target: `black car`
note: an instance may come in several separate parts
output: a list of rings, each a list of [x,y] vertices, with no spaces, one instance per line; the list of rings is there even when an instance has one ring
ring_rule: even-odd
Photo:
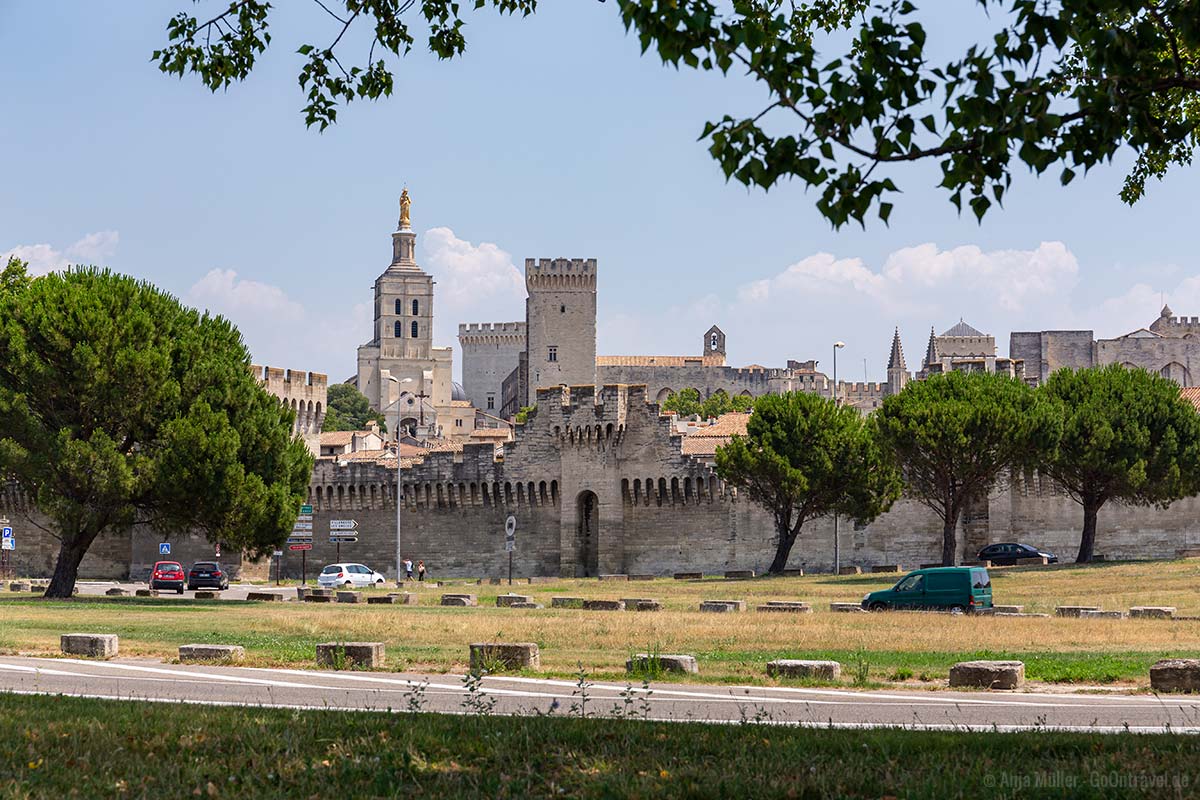
[[[212,588],[220,590],[225,590],[229,588],[229,577],[227,571],[223,569],[218,562],[195,562],[188,573],[187,582],[187,589],[192,590],[199,588]]]
[[[1057,563],[1058,559],[1055,554],[1026,544],[1014,543],[997,543],[985,547],[978,552],[978,560],[990,561],[993,565],[1014,565],[1018,559],[1031,558],[1046,558],[1049,563]]]

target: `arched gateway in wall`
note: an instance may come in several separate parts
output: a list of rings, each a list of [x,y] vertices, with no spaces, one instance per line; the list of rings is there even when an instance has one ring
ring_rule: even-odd
[[[593,577],[598,575],[599,537],[599,500],[596,494],[589,490],[584,490],[578,495],[576,503],[576,520],[575,553],[576,563],[582,571],[581,577]]]

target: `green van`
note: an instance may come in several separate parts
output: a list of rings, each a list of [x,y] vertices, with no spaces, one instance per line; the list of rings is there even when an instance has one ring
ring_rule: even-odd
[[[990,578],[985,568],[977,567],[939,567],[917,570],[905,576],[890,589],[869,593],[862,600],[862,608],[871,611],[898,609],[946,610],[953,612],[971,612],[978,609],[992,607],[992,594]]]

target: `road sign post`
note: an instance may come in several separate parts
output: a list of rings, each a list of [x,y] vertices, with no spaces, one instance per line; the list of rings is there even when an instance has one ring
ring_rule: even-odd
[[[7,518],[0,517],[0,577],[8,578],[10,574],[10,561],[9,552],[15,551],[15,536]]]
[[[515,540],[516,520],[515,516],[510,515],[506,518],[505,527],[505,549],[508,554],[508,584],[511,586],[513,582],[513,554],[515,550]]]

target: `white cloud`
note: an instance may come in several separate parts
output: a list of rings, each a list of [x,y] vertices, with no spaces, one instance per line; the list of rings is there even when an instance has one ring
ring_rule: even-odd
[[[30,275],[43,275],[53,271],[60,271],[75,263],[100,263],[105,261],[115,253],[119,240],[119,234],[115,231],[92,232],[63,250],[46,243],[27,245],[19,245],[0,253],[0,264],[6,263],[10,257],[14,256],[28,263]]]
[[[268,317],[277,322],[294,322],[304,319],[306,311],[301,304],[290,299],[284,290],[279,287],[252,280],[240,279],[234,270],[213,269],[191,287],[186,296],[187,301],[229,318],[235,322],[263,317]]]
[[[422,268],[435,277],[435,345],[453,345],[457,351],[457,327],[459,323],[471,322],[514,321],[523,319],[525,291],[522,273],[515,265],[511,255],[494,244],[485,242],[477,244],[458,238],[450,228],[438,227],[427,230],[421,240],[424,252]]]

